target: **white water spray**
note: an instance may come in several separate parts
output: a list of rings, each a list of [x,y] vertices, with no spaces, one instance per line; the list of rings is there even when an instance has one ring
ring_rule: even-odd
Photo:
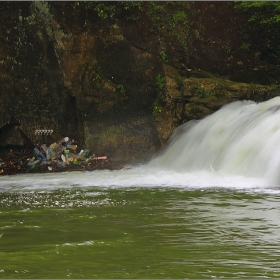
[[[237,101],[225,106],[213,114],[199,121],[191,121],[177,128],[171,137],[169,145],[155,158],[146,165],[140,166],[125,170],[115,171],[69,172],[46,174],[28,174],[2,177],[0,183],[0,191],[35,190],[80,187],[169,187],[192,188],[223,187],[239,189],[252,189],[279,192],[280,174],[280,97],[276,97],[268,101],[261,103],[257,103],[250,101]]]
[[[187,123],[179,127],[173,134],[170,140],[170,143],[165,151],[155,159],[151,161],[150,165],[173,170],[180,172],[210,171],[215,172],[222,172],[228,175],[240,175],[246,177],[262,178],[268,181],[272,184],[278,184],[280,179],[280,97],[276,97],[268,101],[261,103],[257,103],[250,101],[237,101],[225,106],[218,111],[196,123]]]

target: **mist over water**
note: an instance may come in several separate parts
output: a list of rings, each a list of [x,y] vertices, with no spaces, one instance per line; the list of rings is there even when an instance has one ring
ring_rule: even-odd
[[[240,101],[234,102],[225,106],[215,113],[196,123],[187,123],[179,127],[173,134],[167,149],[159,156],[149,164],[161,168],[166,168],[180,172],[187,172],[210,171],[223,174],[230,176],[235,175],[243,176],[247,178],[257,178],[264,179],[268,184],[279,185],[280,155],[280,96],[262,103],[257,103],[250,101]]]
[[[108,187],[169,187],[192,188],[221,187],[259,189],[263,190],[269,188],[276,192],[280,182],[280,97],[276,97],[268,101],[261,103],[257,103],[250,101],[237,101],[225,106],[213,114],[199,121],[192,121],[184,124],[176,129],[170,139],[168,146],[156,157],[147,164],[118,171],[71,172],[51,174],[30,174],[11,176],[2,176],[0,183],[1,192],[18,189],[25,190],[50,188],[89,187],[95,186]]]

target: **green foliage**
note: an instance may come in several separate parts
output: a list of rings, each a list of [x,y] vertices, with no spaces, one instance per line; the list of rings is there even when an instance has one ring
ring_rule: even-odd
[[[100,82],[101,81],[101,77],[98,73],[92,80],[94,82]]]
[[[112,87],[115,87],[115,85],[112,80],[108,80],[108,84]]]
[[[72,5],[75,10],[79,7],[86,10],[86,11],[90,11],[94,13],[95,16],[102,20],[107,20],[114,19],[122,15],[128,20],[135,20],[139,19],[139,13],[142,9],[142,2],[136,1],[107,1],[109,2],[103,1],[82,1],[80,2],[76,2]]]
[[[129,95],[126,94],[126,90],[122,84],[118,84],[116,87],[116,89],[118,89],[122,95],[122,98],[120,98],[124,101],[130,100],[129,99]]]
[[[112,80],[108,80],[108,84],[119,91],[121,93],[122,97],[121,99],[124,101],[127,101],[129,99],[129,95],[127,95],[126,91],[127,93],[127,91],[123,85],[124,84],[118,84],[116,85]]]
[[[163,105],[164,105],[166,101],[165,92],[165,78],[163,74],[161,73],[160,73],[156,76],[155,81],[157,90],[159,93],[157,100],[153,103],[152,109],[152,113],[154,117],[155,116],[163,111]]]
[[[250,51],[254,51],[260,53],[273,55],[276,58],[280,53],[280,47],[279,43],[280,39],[280,2],[274,1],[244,1],[235,3],[234,7],[241,12],[241,14],[245,19],[239,26],[241,35],[243,34],[244,43],[242,44],[246,49],[246,45],[250,44]]]
[[[182,24],[180,23],[187,24],[188,20],[187,22],[187,16],[184,11],[180,10],[173,14],[173,18],[174,24]],[[176,27],[175,25],[173,26]]]
[[[152,109],[153,109],[152,113],[154,117],[155,116],[162,112],[163,108],[164,107],[160,106],[158,102],[156,100],[153,104]]]
[[[252,46],[248,43],[243,42],[240,48],[243,50],[248,51],[250,51],[250,46]]]
[[[102,19],[113,18],[118,13],[117,8],[115,5],[108,5],[105,3],[100,2],[102,3],[91,2],[93,6],[96,13],[97,13],[98,17]]]
[[[184,86],[183,85],[182,78],[181,80],[180,76],[175,76],[173,79],[177,84],[178,87],[177,88],[183,97]]]
[[[168,36],[173,37],[183,48],[186,54],[188,54],[188,38],[190,34],[189,18],[194,12],[194,8],[192,10],[193,2],[175,1],[100,1],[83,1],[79,2],[74,2],[72,5],[73,9],[84,9],[87,15],[95,19],[98,19],[104,21],[113,20],[120,18],[123,20],[137,20],[142,19],[149,30],[156,33],[161,37]],[[164,63],[167,63],[166,55],[162,54],[161,57]]]
[[[236,2],[235,8],[239,9],[246,12],[249,12],[250,15],[248,19],[249,22],[258,22],[261,24],[272,24],[279,23],[280,21],[280,2],[274,1],[248,1],[242,2],[244,1],[240,2]]]
[[[157,88],[159,91],[163,91],[165,87],[165,78],[162,73],[159,73],[156,77],[156,84]]]
[[[122,1],[124,2],[119,2],[121,7],[125,12],[125,18],[128,20],[138,20],[140,17],[140,12],[142,11],[143,7],[143,5],[141,1]]]
[[[279,85],[275,83],[271,84],[269,86],[270,89],[274,89],[279,88]]]
[[[186,55],[188,52],[188,38],[190,31],[189,21],[188,18],[188,14],[191,10],[192,2],[186,2],[154,1],[143,2],[143,9],[147,16],[147,21],[146,23],[149,29],[154,32],[161,36],[171,36],[180,43],[184,50]]]
[[[223,47],[227,53],[230,53],[231,51],[230,45],[226,43],[222,45],[224,46]]]
[[[161,51],[160,54],[161,60],[165,63],[167,64],[168,62],[166,53],[163,51]]]
[[[199,86],[196,90],[195,94],[200,98],[205,98],[209,96],[210,94],[210,92],[205,90],[203,87]]]
[[[90,71],[95,68],[98,64],[97,60],[93,60],[92,63],[89,63],[86,59],[84,62],[84,66],[87,71]]]
[[[116,88],[120,91],[122,95],[124,95],[126,91],[123,85],[121,84],[117,85]]]
[[[115,17],[118,13],[119,12],[116,4],[111,2],[93,1],[82,1],[80,2],[74,2],[73,7],[75,9],[78,7],[80,7],[84,9],[93,11],[97,16],[99,18],[103,20],[109,19]]]
[[[79,8],[80,2],[74,2],[72,5],[73,9],[76,9],[78,6]]]

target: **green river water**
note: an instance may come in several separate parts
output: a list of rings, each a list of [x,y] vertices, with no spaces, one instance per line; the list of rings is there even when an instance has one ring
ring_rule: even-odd
[[[165,149],[144,166],[128,166],[118,171],[73,172],[8,176],[2,176],[0,182],[0,278],[84,278],[97,279],[104,278],[157,279],[178,278],[280,278],[280,96],[259,104],[251,101],[234,102],[198,122],[188,122],[177,128]]]
[[[275,278],[280,277],[280,213],[279,194],[222,188],[197,189],[193,188],[186,189],[167,187],[147,187],[105,188],[95,187],[77,188],[68,188],[48,190],[23,190],[2,192],[0,202],[0,278],[186,278],[257,278],[262,277]]]

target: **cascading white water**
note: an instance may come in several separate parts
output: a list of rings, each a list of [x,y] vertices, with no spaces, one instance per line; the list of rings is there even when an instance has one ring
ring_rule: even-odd
[[[280,177],[280,97],[276,97],[268,101],[261,103],[257,103],[250,101],[238,101],[227,105],[211,115],[199,121],[192,121],[182,125],[176,129],[170,139],[170,143],[162,153],[152,160],[148,164],[118,171],[69,172],[44,174],[28,174],[2,177],[0,183],[0,191],[31,190],[44,190],[78,187],[167,187],[193,188],[224,187],[230,188],[274,192],[279,193]]]
[[[265,179],[273,184],[279,183],[280,165],[280,97],[276,97],[268,101],[260,103],[256,103],[251,101],[240,101],[234,102],[225,106],[218,111],[196,123],[187,123],[182,125],[173,133],[168,146],[159,156],[151,161],[150,165],[174,170],[180,172],[190,172],[206,170],[218,172],[223,172],[229,175],[241,175],[247,177],[260,177]]]

